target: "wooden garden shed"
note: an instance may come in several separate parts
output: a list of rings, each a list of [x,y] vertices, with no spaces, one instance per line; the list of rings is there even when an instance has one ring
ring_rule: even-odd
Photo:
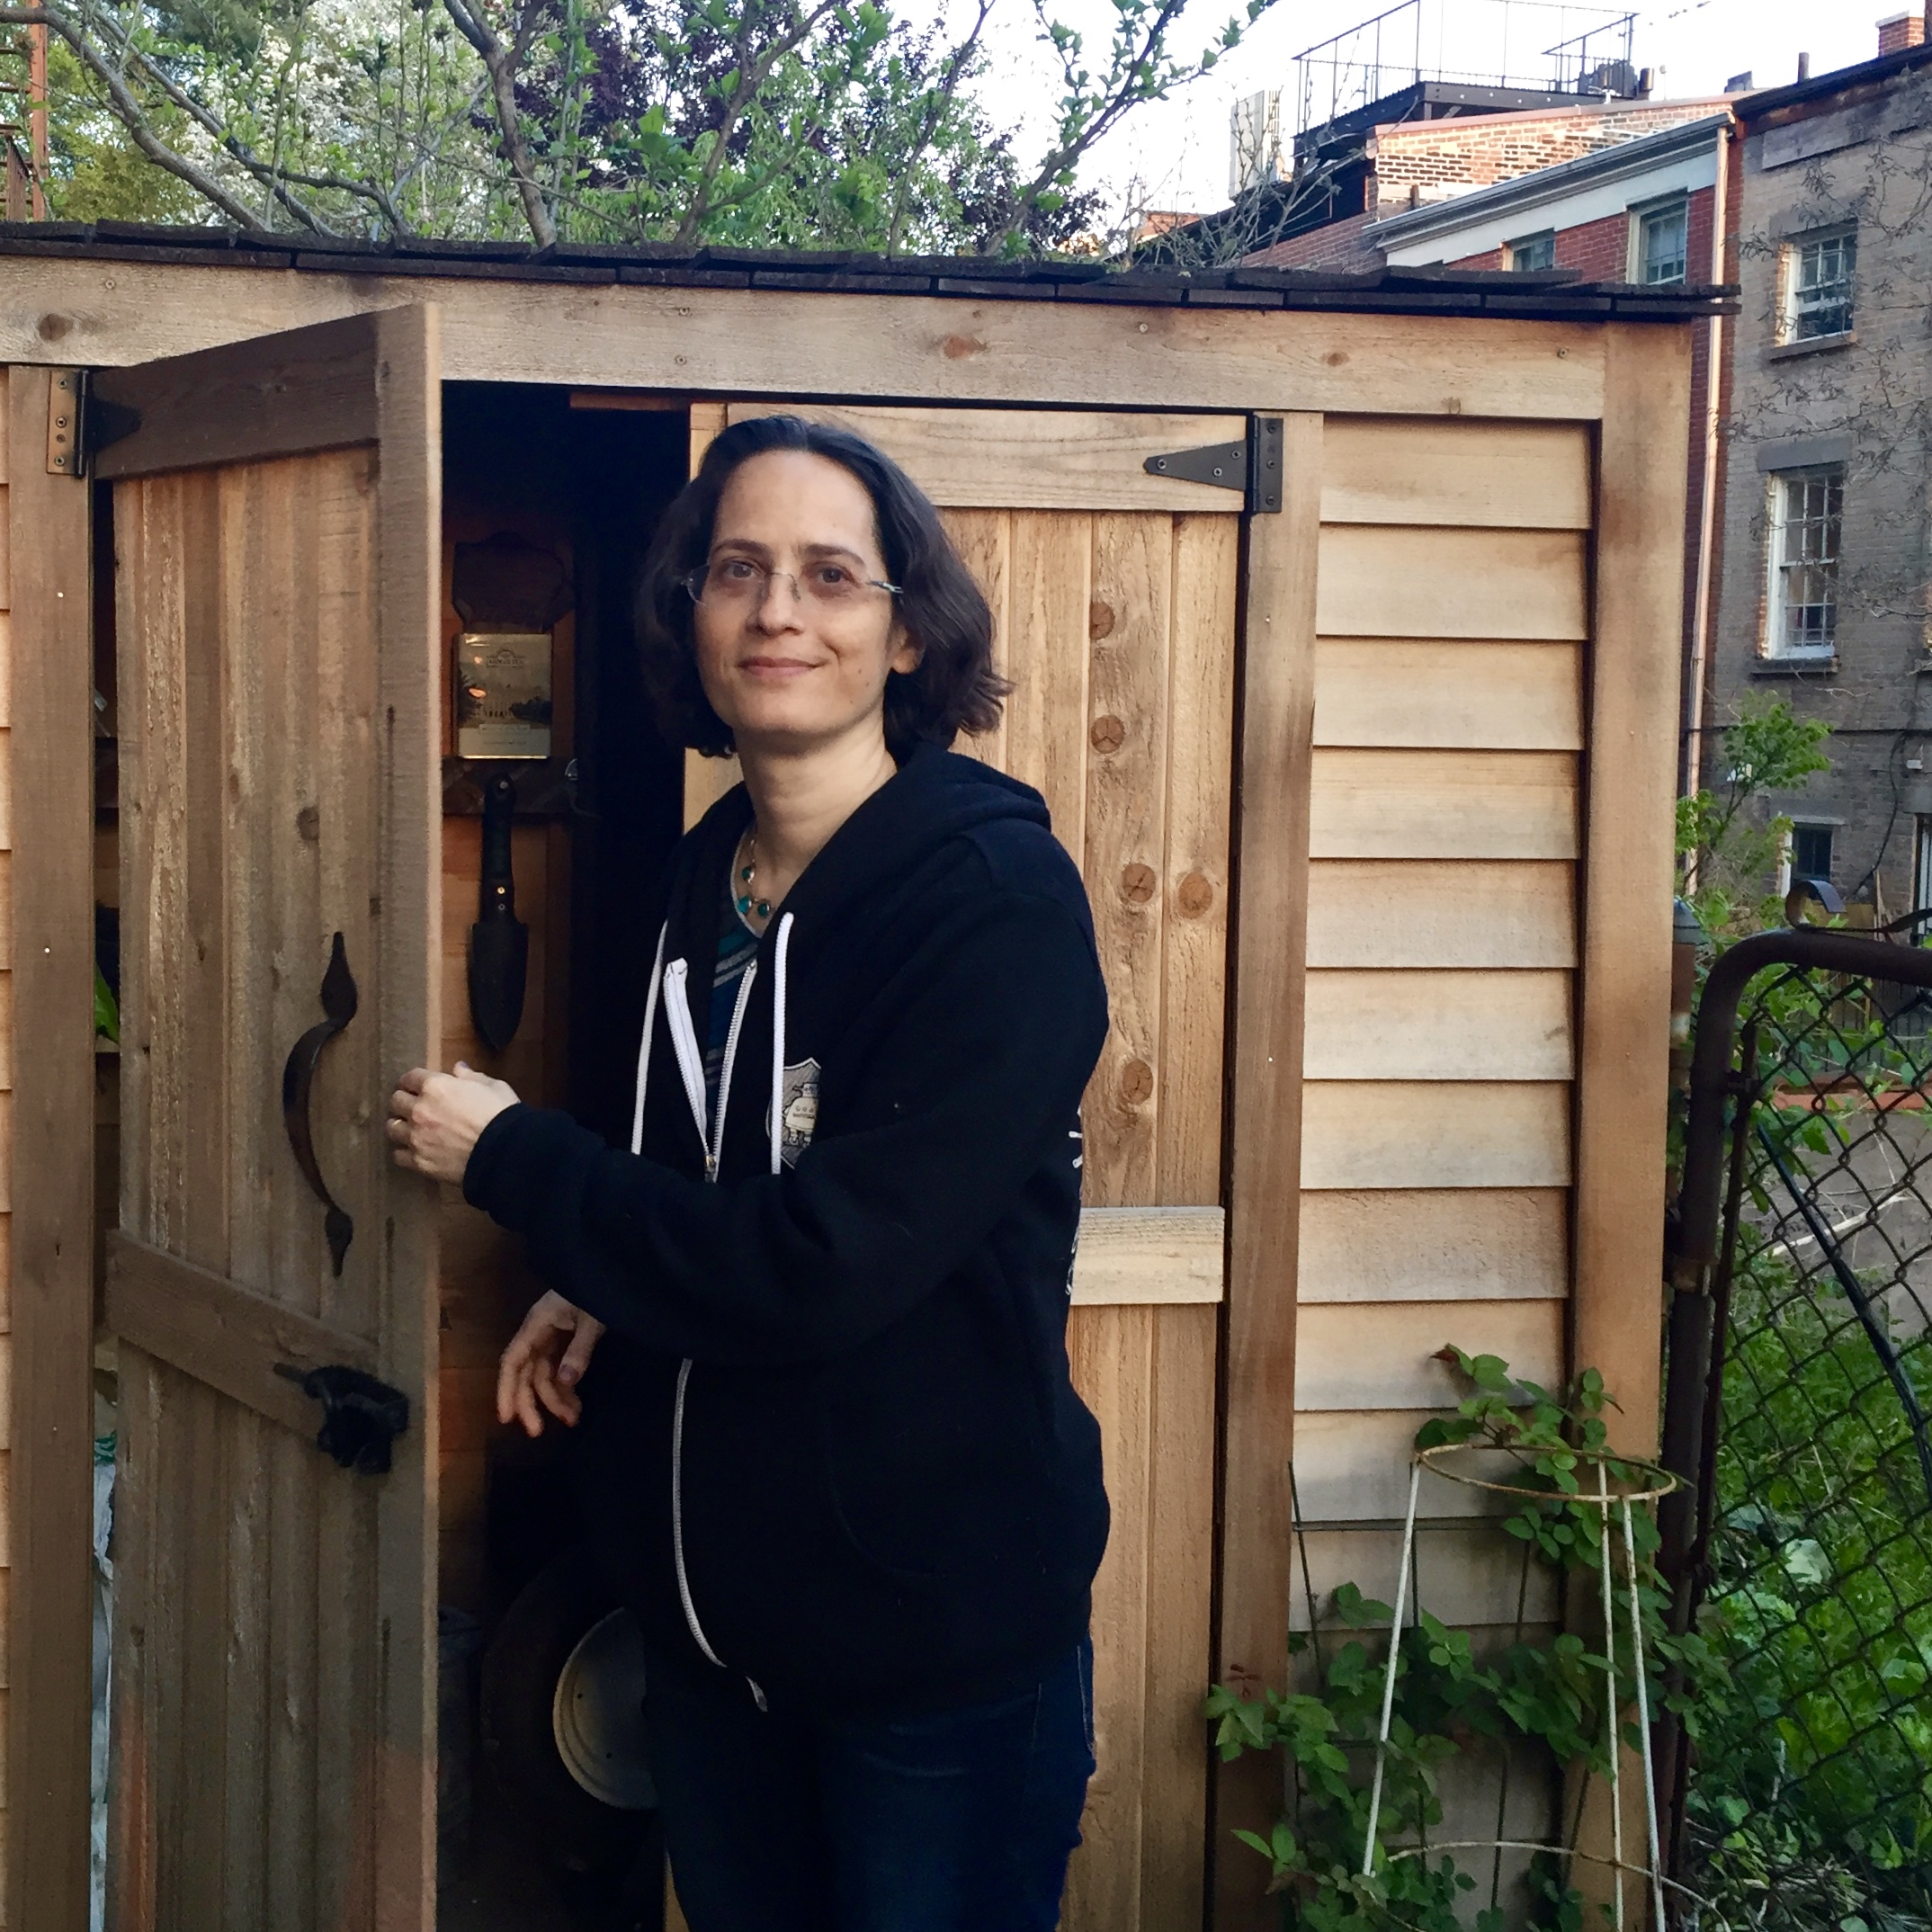
[[[1103,1422],[1115,1525],[1095,1605],[1099,1769],[1067,1910],[1076,1932],[1259,1925],[1260,1865],[1228,1835],[1269,1815],[1267,1776],[1211,1768],[1198,1706],[1209,1681],[1283,1682],[1292,1601],[1392,1570],[1407,1437],[1454,1389],[1433,1352],[1451,1339],[1550,1381],[1588,1362],[1622,1394],[1626,1447],[1650,1448],[1657,1377],[1673,799],[1690,339],[1712,291],[1590,286],[1521,274],[1149,273],[976,262],[422,243],[396,247],[106,226],[0,228],[0,934],[6,1309],[4,1901],[13,1927],[77,1932],[87,1923],[94,1402],[112,1394],[117,1441],[109,1925],[122,1931],[419,1932],[437,1922],[438,1606],[497,1614],[505,1550],[545,1519],[545,1468],[488,1419],[490,1365],[530,1287],[517,1257],[463,1207],[386,1164],[379,1123],[394,1074],[465,1053],[538,1098],[608,1111],[640,1006],[641,881],[724,774],[666,747],[636,700],[624,611],[640,544],[707,439],[735,416],[786,407],[836,415],[892,452],[938,502],[993,602],[1014,700],[982,755],[1040,787],[1092,894],[1114,1017],[1086,1115],[1087,1205],[1069,1340],[1078,1382]],[[522,1026],[500,1057],[479,1049],[463,979],[481,860],[481,776],[460,757],[451,666],[463,636],[548,634],[549,740],[518,767],[512,856],[532,953]],[[290,1376],[329,1363],[370,1372],[408,1399],[387,1474],[342,1469],[314,1445],[319,1408]],[[1475,1531],[1440,1522],[1438,1606],[1471,1627],[1507,1621],[1514,1599]],[[118,915],[119,1055],[95,1040],[92,966]],[[1311,1574],[1291,1564],[1291,1453]]]

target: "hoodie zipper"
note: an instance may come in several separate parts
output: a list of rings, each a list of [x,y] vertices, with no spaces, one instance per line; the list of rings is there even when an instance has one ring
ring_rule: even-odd
[[[658,1003],[660,978],[674,1052],[703,1150],[705,1180],[711,1185],[718,1181],[728,1107],[740,1035],[757,970],[757,961],[748,962],[740,981],[720,1066],[715,1120],[708,1123],[702,1059],[690,1012],[688,963],[682,958],[663,965],[664,936],[661,933],[647,1007],[646,1030],[640,1054],[632,1137],[632,1154],[640,1153],[650,1032]],[[682,1489],[684,1426],[693,1358],[682,1359],[675,1393],[671,1484],[675,1572],[686,1629],[702,1655],[719,1669],[729,1668],[711,1645],[701,1624],[689,1583],[683,1533]],[[776,997],[782,1000],[792,915],[782,919],[777,943]],[[774,1000],[774,1096],[782,1085],[783,1014]],[[760,1713],[769,1708],[763,1688],[747,1673],[745,1681]],[[774,1172],[778,1171],[778,1129],[774,1114],[773,1140]]]

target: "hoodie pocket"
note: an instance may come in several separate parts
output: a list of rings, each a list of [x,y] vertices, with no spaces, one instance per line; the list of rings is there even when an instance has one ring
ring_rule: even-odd
[[[904,1585],[930,1588],[940,1577],[944,1532],[930,1516],[923,1525],[917,1521],[920,1507],[917,1488],[890,1494],[898,1486],[890,1480],[882,1484],[861,1463],[852,1466],[875,1445],[841,1441],[830,1416],[820,1412],[820,1467],[832,1516],[843,1539],[865,1565]],[[908,1480],[903,1467],[898,1473],[899,1483]]]

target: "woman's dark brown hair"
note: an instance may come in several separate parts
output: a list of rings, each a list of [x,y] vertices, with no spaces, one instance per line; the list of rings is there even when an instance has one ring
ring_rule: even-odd
[[[803,451],[827,459],[851,472],[871,496],[888,577],[899,587],[899,615],[920,657],[915,670],[889,675],[883,705],[887,747],[897,760],[921,741],[948,747],[961,731],[981,734],[997,724],[1008,686],[992,668],[992,616],[984,597],[952,545],[932,503],[890,458],[852,433],[783,415],[750,419],[728,428],[711,442],[699,471],[667,510],[649,547],[637,604],[646,683],[667,732],[676,741],[712,756],[733,750],[730,730],[709,703],[699,678],[694,647],[693,603],[683,580],[708,562],[718,505],[731,475],[745,461],[770,451]]]

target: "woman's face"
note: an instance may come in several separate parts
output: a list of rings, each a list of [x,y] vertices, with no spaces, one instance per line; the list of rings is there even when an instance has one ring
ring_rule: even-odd
[[[806,451],[770,451],[747,460],[731,474],[716,511],[704,591],[693,614],[697,663],[705,694],[742,749],[803,750],[872,727],[882,732],[882,698],[889,671],[909,672],[918,658],[899,620],[896,599],[867,580],[887,578],[871,496],[855,477],[839,464]]]

